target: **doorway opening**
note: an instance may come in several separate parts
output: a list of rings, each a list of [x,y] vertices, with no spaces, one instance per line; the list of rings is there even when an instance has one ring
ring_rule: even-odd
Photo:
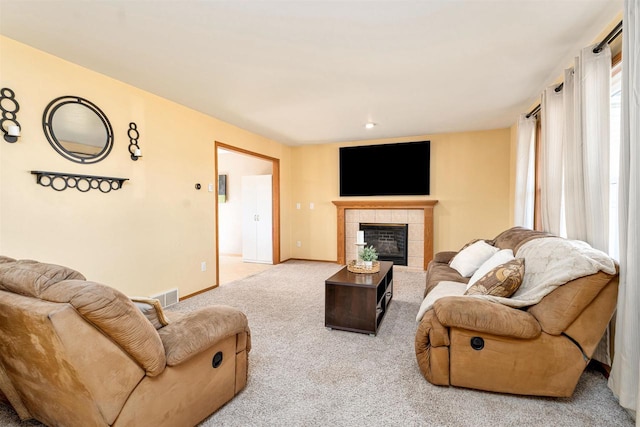
[[[274,158],[216,141],[215,146],[215,173],[219,180],[219,184],[216,193],[217,202],[215,207],[216,219],[216,284],[221,285],[257,273],[274,265],[280,263],[280,186],[279,159]],[[263,224],[270,233],[270,240],[266,259],[250,262],[243,262],[243,230],[241,206],[242,198],[246,194],[242,189],[242,183],[245,176],[267,176],[271,176],[271,204],[268,215],[257,215],[259,219],[268,218],[269,223]]]

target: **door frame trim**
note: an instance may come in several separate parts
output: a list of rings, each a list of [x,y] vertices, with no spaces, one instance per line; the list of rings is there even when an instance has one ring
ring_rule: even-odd
[[[219,141],[215,141],[214,148],[215,178],[216,176],[215,195],[215,238],[216,260],[216,286],[220,286],[220,277],[219,279],[220,267],[219,238],[219,211],[217,178],[219,173],[218,168],[218,148],[262,159],[272,163],[272,259],[273,266],[280,263],[280,249],[281,245],[280,226],[280,160],[276,158],[230,145]]]

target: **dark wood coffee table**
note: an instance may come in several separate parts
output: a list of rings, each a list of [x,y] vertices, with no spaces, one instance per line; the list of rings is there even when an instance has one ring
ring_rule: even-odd
[[[354,332],[365,333],[375,336],[390,304],[393,294],[393,262],[380,261],[380,271],[372,274],[361,274],[349,272],[346,266],[325,281],[325,326],[329,329],[337,329]]]

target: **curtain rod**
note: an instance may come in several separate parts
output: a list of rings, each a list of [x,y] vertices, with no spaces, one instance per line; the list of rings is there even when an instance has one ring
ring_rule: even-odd
[[[597,53],[601,52],[605,44],[609,44],[619,36],[622,32],[623,25],[623,21],[620,21],[612,31],[593,49],[593,53]],[[539,104],[530,111],[526,116],[527,119],[533,116],[540,112],[541,108],[541,104]],[[554,90],[559,93],[562,90],[564,83],[560,83]]]
[[[605,44],[609,44],[610,43],[614,40],[622,33],[623,21],[620,21],[618,25],[593,49],[593,53],[597,53],[601,52]]]

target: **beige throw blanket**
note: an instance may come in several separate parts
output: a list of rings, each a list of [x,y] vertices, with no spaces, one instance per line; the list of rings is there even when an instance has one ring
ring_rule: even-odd
[[[469,297],[485,299],[516,308],[525,307],[537,304],[545,296],[558,287],[572,280],[601,271],[610,274],[615,274],[616,270],[614,261],[605,253],[593,248],[585,242],[554,237],[546,237],[532,240],[523,244],[514,256],[525,259],[525,272],[523,281],[520,287],[511,298],[505,298],[486,295],[474,295]],[[425,312],[430,308],[436,300],[445,296],[462,296],[466,290],[466,285],[456,282],[442,281],[424,299],[416,320],[420,321]]]

